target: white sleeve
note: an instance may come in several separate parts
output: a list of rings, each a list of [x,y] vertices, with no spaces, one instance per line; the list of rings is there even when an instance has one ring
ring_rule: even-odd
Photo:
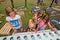
[[[9,17],[6,17],[6,21],[10,21]]]

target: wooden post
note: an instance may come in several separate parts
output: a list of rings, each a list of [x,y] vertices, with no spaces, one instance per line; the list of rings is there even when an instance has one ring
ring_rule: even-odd
[[[52,4],[51,2],[50,7],[52,7],[54,0],[52,0]]]
[[[27,7],[27,0],[25,0],[25,7]]]
[[[14,4],[13,0],[11,0],[11,4],[14,9]]]

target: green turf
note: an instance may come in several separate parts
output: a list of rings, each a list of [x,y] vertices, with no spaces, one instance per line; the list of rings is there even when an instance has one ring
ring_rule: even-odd
[[[23,27],[26,27],[29,19],[32,18],[32,15],[30,14],[29,13],[31,9],[35,7],[34,5],[31,5],[35,3],[36,5],[36,1],[34,0],[27,0],[27,8],[25,12],[25,14],[22,18],[23,23]],[[10,0],[5,0],[5,3],[0,4],[0,13],[5,15],[4,17],[0,18],[0,21],[3,21],[1,25],[0,23],[0,28],[6,23],[6,19],[4,18],[6,18],[5,8],[11,6],[11,4]],[[24,0],[14,0],[14,4],[15,8],[19,6],[23,6],[24,4]],[[41,8],[45,8],[49,6],[51,4],[51,0],[43,0],[47,3],[46,4],[45,6],[40,6]],[[58,5],[54,5],[52,6],[56,6]],[[60,3],[58,4],[59,6],[60,4]]]

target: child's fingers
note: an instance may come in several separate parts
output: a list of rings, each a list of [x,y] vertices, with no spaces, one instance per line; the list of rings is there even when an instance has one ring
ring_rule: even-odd
[[[52,29],[50,30],[53,31],[56,33],[58,33],[58,30],[56,28],[54,28]]]
[[[17,30],[15,29],[13,29],[15,34],[16,32],[17,34]]]
[[[58,31],[55,27],[54,29],[54,32],[57,33],[58,33]]]

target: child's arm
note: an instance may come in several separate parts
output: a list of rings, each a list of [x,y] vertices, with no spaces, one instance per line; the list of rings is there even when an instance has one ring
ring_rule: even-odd
[[[48,24],[49,28],[55,32],[56,33],[57,33],[57,29],[55,27],[54,29],[50,22],[49,20]]]
[[[8,22],[11,28],[12,27],[14,29],[11,23],[8,21]]]
[[[19,21],[20,19],[21,26],[22,28],[22,19],[20,17]]]
[[[31,18],[28,22],[28,26],[30,29],[31,20]]]
[[[11,22],[8,22],[14,31],[14,33],[17,33],[17,30],[12,26]]]

